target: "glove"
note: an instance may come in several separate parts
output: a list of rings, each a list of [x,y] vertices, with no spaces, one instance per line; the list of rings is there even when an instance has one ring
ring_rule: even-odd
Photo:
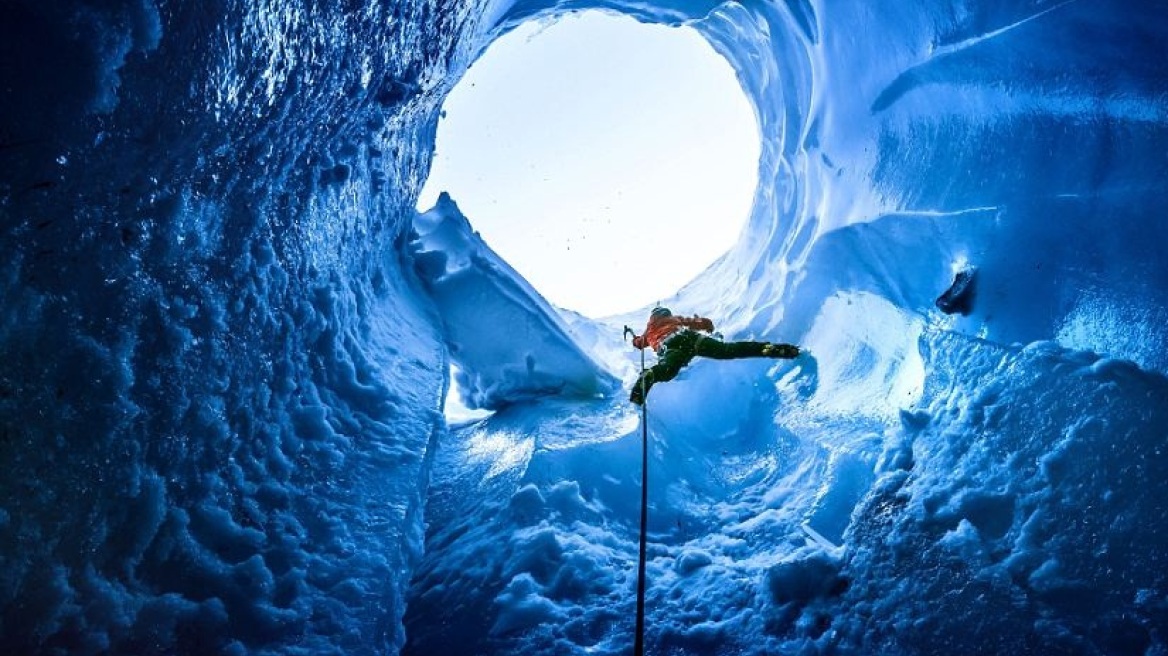
[[[709,332],[713,332],[714,328],[714,323],[708,318],[694,316],[696,322],[695,326],[700,330]]]

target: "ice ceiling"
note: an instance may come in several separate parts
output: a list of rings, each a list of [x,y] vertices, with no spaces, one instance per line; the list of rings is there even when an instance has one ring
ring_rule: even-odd
[[[736,2],[622,3],[290,2],[14,1],[0,28],[0,527],[0,640],[8,653],[390,653],[403,649],[409,580],[467,588],[459,560],[425,561],[449,546],[426,541],[426,508],[459,509],[476,498],[443,499],[450,431],[440,412],[450,361],[471,356],[450,346],[459,329],[433,291],[459,263],[417,256],[414,202],[427,172],[440,100],[493,37],[529,18],[588,7],[620,11],[647,22],[693,24],[733,66],[758,113],[764,149],[750,223],[739,244],[670,303],[716,317],[725,335],[779,337],[808,346],[816,360],[799,371],[705,367],[657,394],[660,482],[697,534],[659,538],[653,646],[660,653],[1162,653],[1168,616],[1165,546],[1168,265],[1161,199],[1168,179],[1168,13],[1152,2]],[[466,603],[495,613],[469,643],[495,653],[616,653],[627,648],[624,508],[608,502],[628,474],[597,470],[597,461],[635,468],[619,395],[516,415],[513,390],[485,377],[478,388],[503,408],[492,426],[521,436],[588,421],[617,438],[582,450],[531,449],[537,479],[492,478],[500,487],[471,487],[485,504],[501,497],[513,513],[501,573]],[[605,366],[605,328],[571,317],[539,336],[572,337],[573,362]],[[966,314],[944,314],[932,304],[961,270],[976,271],[976,294]],[[840,554],[802,541],[805,520],[845,543]],[[446,615],[409,623],[426,645]],[[477,360],[509,382],[517,380],[498,354]],[[708,416],[697,413],[693,392],[719,392]],[[545,392],[576,387],[531,375]],[[499,431],[470,444],[489,454]],[[711,474],[733,464],[738,486]]]

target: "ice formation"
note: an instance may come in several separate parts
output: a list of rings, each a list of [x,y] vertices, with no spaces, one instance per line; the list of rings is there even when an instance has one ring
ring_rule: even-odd
[[[741,242],[668,304],[713,317],[726,337],[795,341],[809,352],[795,361],[698,362],[649,394],[651,524],[648,647],[655,654],[1160,654],[1168,650],[1168,327],[1168,231],[1159,202],[1168,186],[1168,11],[1154,2],[753,2],[442,3],[426,2],[41,2],[14,0],[0,25],[0,515],[0,647],[9,654],[620,654],[631,647],[641,425],[613,381],[630,381],[638,365],[619,331],[642,315],[599,321],[555,311],[481,244],[451,204],[421,217],[412,208],[429,164],[440,101],[489,41],[519,23],[589,6],[699,30],[733,66],[756,109],[763,138],[759,189]],[[495,409],[487,419],[450,426],[441,412],[452,364],[468,402]],[[977,271],[965,308],[948,314],[935,304],[962,271]]]
[[[457,367],[458,388],[466,406],[472,409],[497,407],[547,396],[582,397],[610,395],[620,382],[584,350],[584,346],[572,336],[572,330],[551,305],[483,241],[447,194],[441,193],[434,208],[417,216],[414,221],[415,239],[411,242],[415,270],[440,316],[446,344]]]

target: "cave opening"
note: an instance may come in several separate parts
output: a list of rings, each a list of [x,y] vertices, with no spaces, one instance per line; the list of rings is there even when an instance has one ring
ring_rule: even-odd
[[[417,203],[420,212],[431,208],[440,192],[448,192],[484,239],[553,304],[596,318],[640,308],[674,294],[733,246],[749,216],[759,178],[760,136],[754,110],[731,66],[695,29],[641,23],[627,16],[593,10],[526,22],[493,42],[446,98],[438,127],[433,167]]]

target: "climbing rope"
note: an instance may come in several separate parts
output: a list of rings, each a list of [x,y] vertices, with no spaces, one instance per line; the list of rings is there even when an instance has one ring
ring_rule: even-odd
[[[647,402],[645,380],[645,355],[642,347],[641,352],[641,374],[639,381],[641,388],[642,432],[642,478],[640,532],[636,619],[636,631],[634,647],[634,656],[644,656],[644,624],[646,573],[648,474]]]

